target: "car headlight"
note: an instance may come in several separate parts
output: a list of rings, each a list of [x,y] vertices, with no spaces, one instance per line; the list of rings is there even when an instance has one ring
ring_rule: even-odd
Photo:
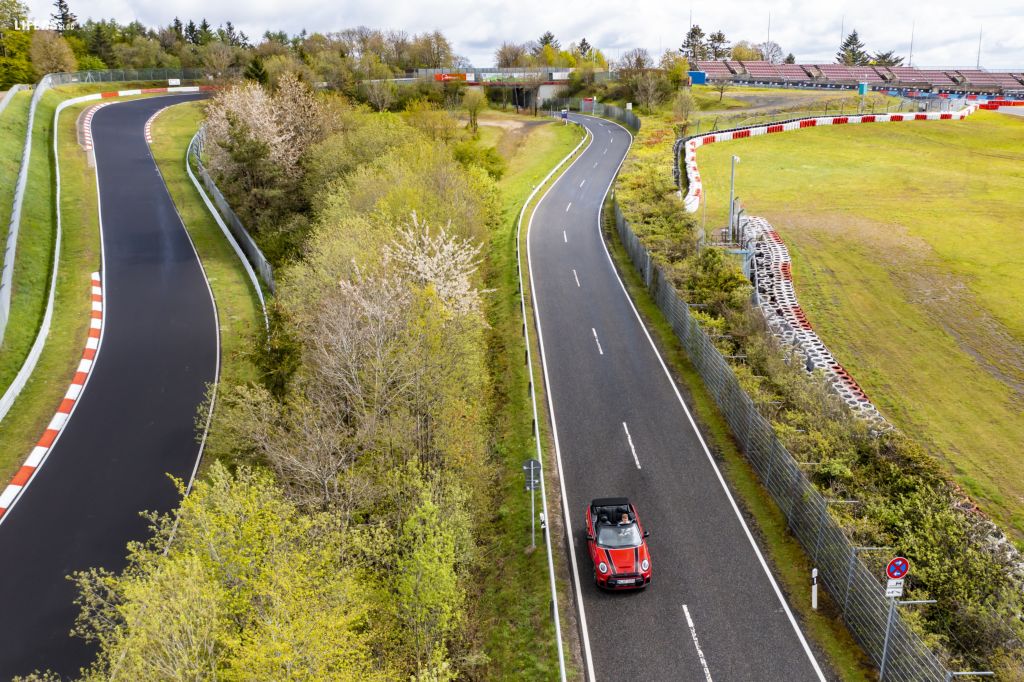
[[[598,568],[599,572],[603,574],[608,572],[608,567],[606,563],[602,562],[598,563]]]
[[[645,558],[641,563],[641,568],[643,571],[647,571],[650,567],[649,561]]]

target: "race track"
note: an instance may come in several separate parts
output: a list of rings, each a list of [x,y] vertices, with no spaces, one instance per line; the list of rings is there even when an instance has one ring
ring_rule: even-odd
[[[147,524],[138,514],[144,510],[170,511],[179,499],[168,474],[188,481],[197,463],[196,415],[208,383],[215,381],[218,361],[218,333],[212,296],[195,252],[156,167],[143,134],[144,123],[157,109],[203,95],[150,98],[116,104],[100,109],[92,120],[102,216],[104,320],[100,349],[88,382],[65,428],[27,490],[0,522],[0,606],[0,680],[46,667],[67,676],[89,663],[94,651],[82,641],[67,636],[77,611],[72,602],[76,591],[64,577],[76,570],[100,566],[116,571],[124,566],[127,541],[145,538]]]
[[[719,680],[723,681],[824,679],[757,551],[737,509],[620,283],[599,232],[599,209],[631,141],[628,132],[619,125],[584,116],[578,120],[592,132],[593,141],[539,203],[528,236],[528,251],[545,371],[582,603],[587,678],[593,680]],[[646,528],[651,531],[653,582],[644,592],[607,594],[596,589],[583,530],[584,509],[593,497],[627,496],[635,503]]]

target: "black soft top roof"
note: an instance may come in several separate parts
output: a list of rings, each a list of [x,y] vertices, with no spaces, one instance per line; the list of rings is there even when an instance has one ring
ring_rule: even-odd
[[[593,509],[604,507],[616,507],[629,505],[629,501],[628,498],[622,497],[616,497],[614,498],[597,498],[592,500],[591,507]]]

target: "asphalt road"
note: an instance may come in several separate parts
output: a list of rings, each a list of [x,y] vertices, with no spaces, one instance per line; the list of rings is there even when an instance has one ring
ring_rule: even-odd
[[[197,461],[196,415],[208,382],[214,382],[218,356],[218,335],[212,298],[196,255],[144,140],[143,127],[150,114],[172,102],[163,97],[122,103],[100,109],[92,120],[101,201],[105,314],[100,351],[87,384],[64,431],[22,498],[2,519],[0,539],[0,680],[46,667],[68,676],[90,662],[95,650],[68,634],[76,615],[75,590],[65,576],[78,569],[100,566],[117,571],[125,565],[126,543],[147,536],[147,524],[138,514],[144,510],[170,511],[179,499],[167,474],[188,480]],[[201,96],[174,96],[175,103]]]
[[[593,142],[539,203],[527,243],[549,393],[581,594],[588,654],[593,664],[592,680],[819,680],[820,672],[768,573],[746,529],[616,275],[599,231],[599,210],[608,187],[630,145],[630,135],[620,126],[583,116],[579,119],[593,134]],[[652,583],[644,592],[608,593],[597,590],[583,532],[585,507],[593,497],[628,496],[636,505],[645,527],[651,531]]]

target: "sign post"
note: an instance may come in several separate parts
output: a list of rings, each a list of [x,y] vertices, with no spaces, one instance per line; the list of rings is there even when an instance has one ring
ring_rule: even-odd
[[[818,569],[813,567],[812,572],[812,609],[817,611],[818,605],[818,587],[817,583],[818,579]]]
[[[880,682],[884,679],[887,662],[892,624],[897,605],[934,603],[934,600],[913,601],[901,602],[896,600],[903,595],[904,580],[909,572],[910,564],[905,557],[896,556],[887,564],[886,573],[888,580],[886,590],[886,597],[890,599],[890,605],[887,616],[879,678]]]
[[[530,514],[531,520],[531,549],[535,549],[535,520],[534,505],[535,491],[540,484],[541,465],[539,461],[534,459],[528,459],[523,465],[525,477],[525,489],[531,493],[531,510]]]

